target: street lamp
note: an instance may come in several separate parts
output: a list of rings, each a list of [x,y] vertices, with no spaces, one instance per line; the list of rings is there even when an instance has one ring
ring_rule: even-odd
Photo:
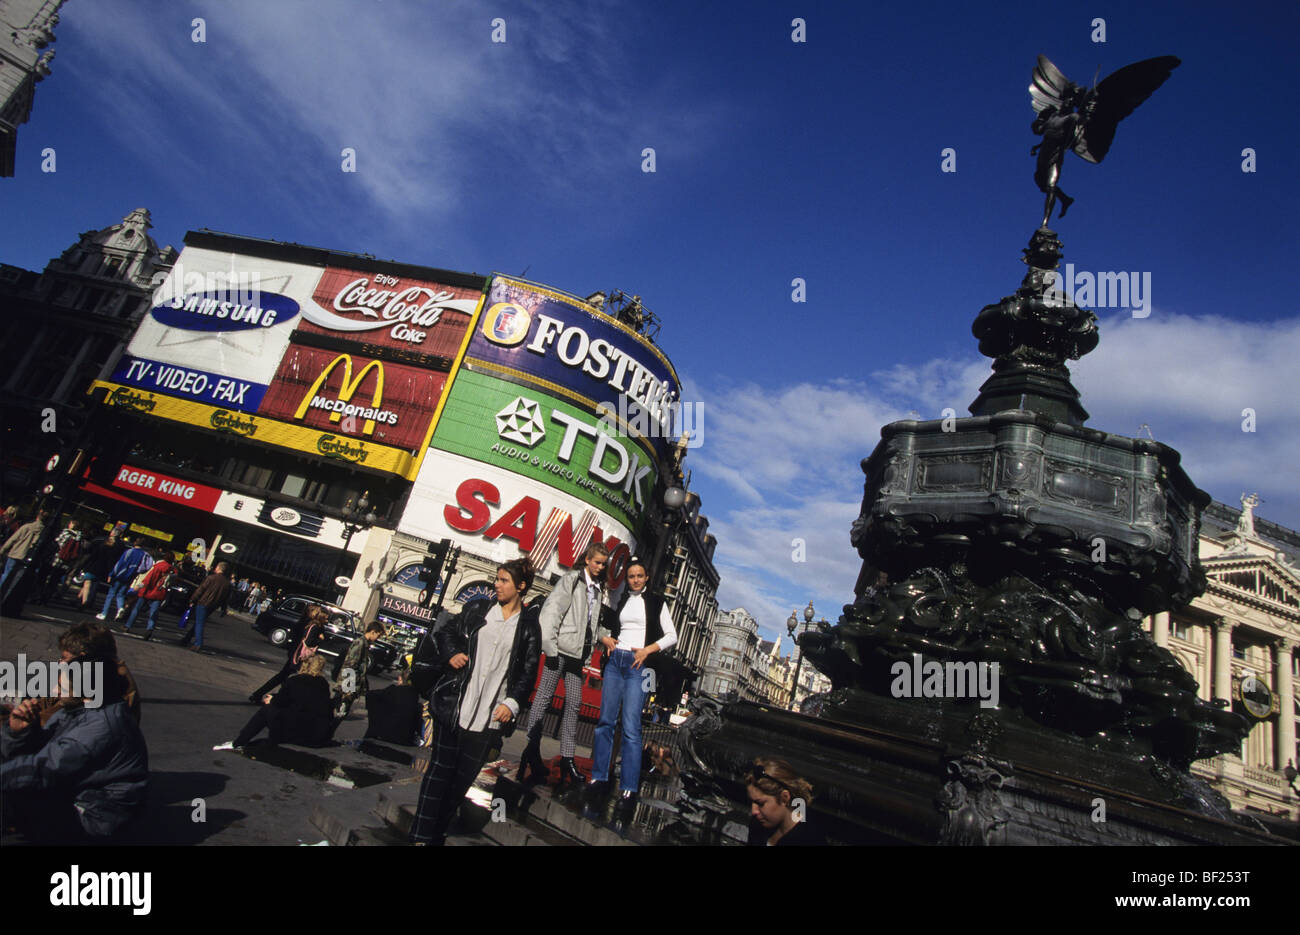
[[[665,508],[659,537],[650,570],[650,582],[654,593],[661,591],[659,579],[668,542],[671,538],[681,517],[680,510],[686,500],[686,491],[677,485],[673,485],[664,490],[662,501]]]
[[[354,533],[373,526],[378,520],[377,515],[370,509],[369,492],[365,491],[354,507],[352,501],[348,500],[343,510],[344,538],[343,550],[336,568],[339,574],[335,577],[341,577],[347,567],[348,557],[348,548]]]
[[[370,510],[371,505],[368,499],[369,492],[365,491],[354,507],[350,499],[345,506],[343,519],[345,532],[344,543],[344,553],[348,549],[352,536],[357,532],[374,525],[378,520],[376,514]]]
[[[800,650],[796,663],[789,710],[793,711],[797,696],[799,671],[802,663],[803,654]],[[799,623],[796,616],[796,611],[792,612],[785,624],[797,650],[799,647],[798,640],[795,634]],[[804,611],[804,629],[805,633],[815,615],[812,599]]]

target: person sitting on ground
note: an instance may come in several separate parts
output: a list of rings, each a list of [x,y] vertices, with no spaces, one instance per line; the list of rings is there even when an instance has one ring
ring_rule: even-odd
[[[421,700],[418,692],[410,682],[409,670],[403,669],[398,676],[397,683],[379,691],[371,691],[366,694],[366,708],[369,721],[365,737],[407,746],[421,743]]]
[[[10,710],[0,733],[0,781],[6,829],[13,825],[23,838],[39,844],[66,844],[108,840],[119,834],[145,806],[149,776],[147,746],[136,719],[130,712],[125,696],[130,689],[129,677],[123,678],[110,648],[112,635],[94,624],[79,624],[60,637],[62,662],[101,665],[97,677],[100,690],[95,698],[72,698],[65,683],[54,700],[29,698]],[[86,701],[100,702],[93,708]]]
[[[326,658],[318,653],[304,660],[297,674],[288,679],[277,694],[263,696],[263,707],[256,712],[234,740],[213,746],[214,750],[243,749],[264,729],[268,730],[270,744],[286,743],[317,748],[329,744],[333,726],[330,682],[323,676]]]
[[[827,844],[823,835],[809,825],[807,810],[813,799],[812,785],[800,776],[786,760],[770,757],[760,757],[754,760],[747,775],[747,791],[751,804],[751,820],[748,843],[753,846],[814,846]]]

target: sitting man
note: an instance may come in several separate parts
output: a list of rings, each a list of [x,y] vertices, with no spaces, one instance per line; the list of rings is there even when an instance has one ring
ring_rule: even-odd
[[[13,825],[24,839],[41,844],[103,842],[118,834],[145,806],[149,777],[147,749],[142,733],[125,700],[128,686],[111,654],[103,651],[103,641],[93,624],[79,624],[59,638],[63,662],[81,666],[83,697],[71,697],[67,683],[60,686],[58,699],[28,698],[8,712],[7,722],[0,729],[0,780],[6,829]],[[42,714],[50,707],[58,708],[42,725]]]
[[[410,682],[409,669],[403,669],[399,674],[397,683],[379,691],[371,691],[366,694],[366,708],[369,721],[365,737],[407,746],[418,745],[421,739],[421,701],[418,691]]]

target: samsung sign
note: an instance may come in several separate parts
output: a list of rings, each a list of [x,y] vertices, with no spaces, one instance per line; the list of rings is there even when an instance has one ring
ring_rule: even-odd
[[[296,301],[284,295],[262,291],[234,291],[223,290],[178,296],[153,308],[150,315],[162,325],[193,331],[218,332],[269,328],[288,321],[298,315],[300,308]]]

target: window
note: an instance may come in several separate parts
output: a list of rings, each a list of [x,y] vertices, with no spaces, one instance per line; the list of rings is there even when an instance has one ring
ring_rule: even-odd
[[[104,274],[108,276],[114,276],[120,271],[122,264],[122,258],[111,256],[106,258],[104,266]]]
[[[293,497],[302,497],[307,481],[306,477],[290,474],[286,474],[280,486],[280,492]]]
[[[1186,623],[1175,621],[1173,624],[1173,636],[1178,639],[1186,641],[1191,641],[1190,628]]]

